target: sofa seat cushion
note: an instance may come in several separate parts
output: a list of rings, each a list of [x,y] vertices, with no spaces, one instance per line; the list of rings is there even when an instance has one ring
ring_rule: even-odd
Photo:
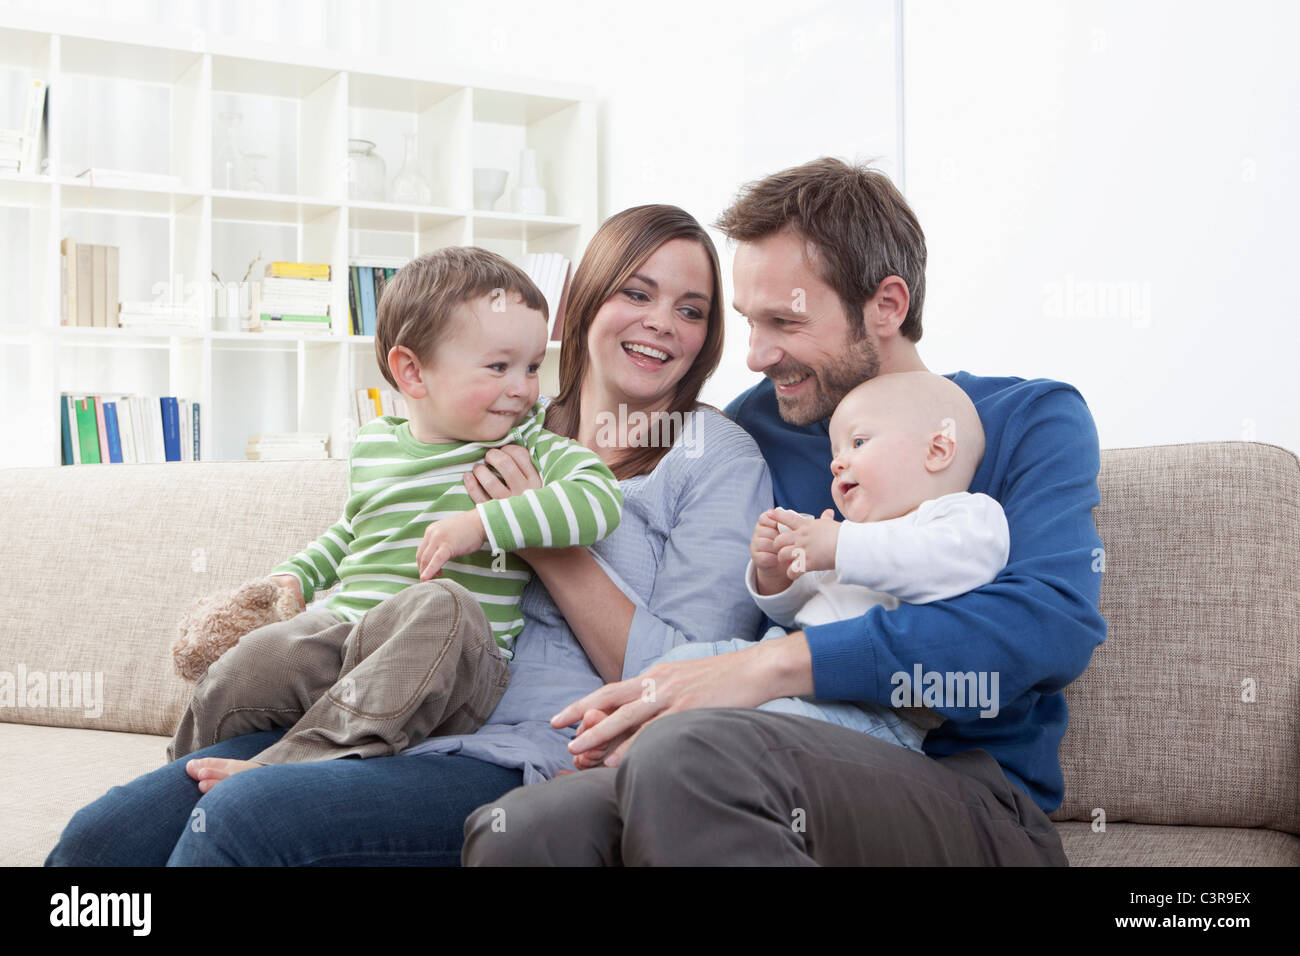
[[[1248,828],[1150,825],[1126,823],[1108,823],[1104,832],[1093,832],[1088,822],[1065,822],[1055,824],[1071,866],[1300,866],[1300,837],[1276,830]]]
[[[168,737],[132,733],[0,723],[0,768],[12,785],[0,788],[0,866],[41,866],[70,818],[81,808],[112,788],[163,765]]]

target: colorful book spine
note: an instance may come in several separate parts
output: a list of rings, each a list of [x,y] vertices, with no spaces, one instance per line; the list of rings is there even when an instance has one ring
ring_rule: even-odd
[[[358,267],[350,267],[349,272],[349,295],[350,317],[350,334],[361,334],[361,312],[357,277]]]
[[[193,460],[197,461],[201,460],[200,451],[201,444],[200,439],[200,404],[197,402],[192,402],[193,436]]]
[[[177,401],[175,397],[165,396],[161,398],[161,414],[165,461],[181,461],[179,425]]]
[[[363,334],[368,335],[375,335],[376,317],[376,302],[374,294],[374,286],[373,267],[358,267],[358,281],[362,308]]]
[[[123,456],[116,407],[116,403],[105,401],[103,405],[103,415],[107,433],[107,444],[109,455],[109,461],[113,463],[123,463]]]
[[[68,396],[64,395],[60,397],[61,445],[62,457],[60,462],[64,465],[75,464],[70,420],[69,404],[70,400]]]
[[[95,399],[91,397],[84,397],[76,400],[76,418],[80,455],[80,463],[97,463],[101,461],[100,456],[96,422]]]
[[[277,261],[266,265],[265,276],[272,277],[310,279],[330,279],[330,265],[322,263],[306,263]]]

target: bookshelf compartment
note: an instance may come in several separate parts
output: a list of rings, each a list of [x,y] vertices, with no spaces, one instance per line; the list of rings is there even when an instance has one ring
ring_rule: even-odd
[[[535,150],[538,183],[547,193],[544,216],[574,219],[586,218],[594,214],[595,156],[587,156],[588,126],[595,124],[590,104],[527,94],[475,89],[473,96],[472,166],[505,169],[508,174],[505,190],[489,212],[512,213],[512,193],[519,183],[521,150]]]
[[[29,328],[38,309],[34,305],[45,297],[35,266],[41,259],[39,251],[48,243],[48,215],[40,208],[0,206],[0,261],[7,262],[17,280],[5,284],[4,293],[0,298],[0,328]]]
[[[187,214],[174,217],[63,209],[58,238],[69,237],[81,244],[109,246],[118,248],[117,296],[107,320],[110,332],[123,331],[115,328],[116,304],[125,301],[189,301],[193,307],[199,308],[206,279],[199,264],[200,253],[197,244],[196,226],[201,199]],[[57,302],[52,314],[53,324],[59,324],[61,316]]]
[[[108,76],[63,73],[56,88],[51,84],[51,109],[58,108],[59,114],[54,134],[53,155],[57,175],[69,182],[86,182],[75,178],[88,169],[126,174],[128,186],[132,175],[149,190],[165,196],[168,189],[201,186],[172,165],[174,139],[177,133],[173,126],[172,85]],[[100,185],[122,183],[100,175]],[[170,144],[160,150],[159,142]]]
[[[212,329],[219,331],[240,331],[242,317],[250,305],[251,282],[263,276],[266,264],[275,261],[296,261],[298,248],[298,226],[275,223],[214,220],[212,224],[211,268],[215,293],[212,309]]]
[[[234,339],[213,341],[211,398],[203,413],[207,425],[204,451],[213,460],[245,460],[245,447],[250,434],[299,431],[297,412],[299,388],[298,349],[296,341],[270,342],[264,339],[255,343]]]
[[[242,117],[236,137],[241,154],[260,154],[266,157],[261,164],[264,180],[262,192],[274,195],[300,195],[314,199],[341,200],[346,192],[346,151],[343,110],[347,75],[322,68],[214,56],[212,60],[211,101],[212,189],[245,193],[244,182],[226,182],[218,158],[227,137],[221,113],[239,113]]]

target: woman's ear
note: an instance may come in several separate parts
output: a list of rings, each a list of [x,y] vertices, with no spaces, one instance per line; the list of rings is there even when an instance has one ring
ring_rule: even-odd
[[[404,346],[395,346],[388,352],[388,366],[403,393],[416,400],[427,396],[427,389],[422,380],[421,367],[413,352]]]
[[[950,418],[944,418],[940,428],[931,434],[927,447],[925,461],[925,469],[931,473],[938,473],[950,466],[955,459],[957,444],[955,433],[955,421]]]

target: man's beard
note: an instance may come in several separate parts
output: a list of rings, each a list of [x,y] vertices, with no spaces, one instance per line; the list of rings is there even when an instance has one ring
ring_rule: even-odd
[[[879,374],[879,356],[869,336],[865,336],[859,341],[849,340],[841,357],[831,360],[819,370],[800,365],[786,364],[767,371],[767,376],[772,379],[782,379],[812,373],[811,388],[805,395],[785,396],[776,392],[780,417],[789,424],[804,426],[829,418],[845,395],[853,388]]]

